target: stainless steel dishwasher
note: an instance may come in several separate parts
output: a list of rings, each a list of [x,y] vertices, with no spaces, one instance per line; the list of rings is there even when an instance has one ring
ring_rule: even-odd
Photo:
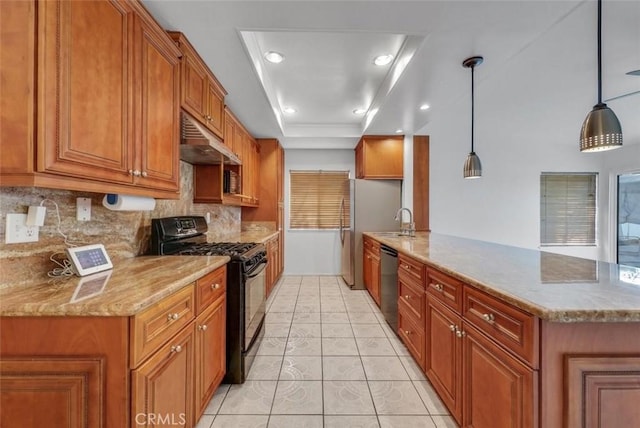
[[[398,289],[397,282],[398,260],[398,254],[396,250],[381,243],[381,309],[385,319],[392,329],[397,335],[398,301]]]

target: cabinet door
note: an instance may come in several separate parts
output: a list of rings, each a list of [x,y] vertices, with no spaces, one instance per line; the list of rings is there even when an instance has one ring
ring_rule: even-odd
[[[380,285],[381,278],[380,263],[380,258],[371,253],[370,272],[371,278],[370,276],[371,287],[370,291],[374,300],[380,308],[380,296],[381,292]]]
[[[428,295],[426,313],[426,362],[425,367],[427,376],[443,402],[448,408],[455,419],[460,423],[462,414],[462,349],[461,340],[456,332],[462,331],[462,321],[460,317]]]
[[[224,115],[224,143],[231,151],[235,153],[234,150],[235,128],[235,121],[232,119],[227,110],[225,110]]]
[[[183,51],[182,68],[182,78],[181,101],[182,107],[190,113],[196,118],[207,124],[208,78],[207,73],[200,65],[194,55]]]
[[[137,160],[135,171],[140,171],[140,177],[136,179],[136,184],[169,190],[178,190],[179,168],[179,59],[171,42],[164,34],[159,35],[139,19],[136,28],[140,33],[136,38],[137,44],[136,48],[139,58],[135,64],[140,64],[141,100],[135,104],[141,106],[140,126],[136,128],[140,134],[135,137],[139,142]]]
[[[36,6],[35,1],[0,1],[0,71],[0,139],[0,170],[2,174],[32,172],[34,140],[35,66]]]
[[[137,369],[132,371],[132,427],[153,427],[164,426],[191,427],[193,423],[194,335],[194,326],[192,322],[154,354],[142,365]]]
[[[209,79],[207,87],[208,98],[207,111],[208,112],[207,123],[212,131],[222,139],[224,136],[224,96],[221,94],[213,81]]]
[[[40,22],[38,71],[38,170],[65,175],[85,177],[112,182],[131,183],[134,179],[129,173],[133,166],[133,94],[131,76],[134,14],[126,3],[111,1],[38,1],[38,18]]]
[[[533,427],[534,403],[534,371],[520,362],[477,330],[465,322],[464,330],[465,334],[463,351],[464,357],[464,426],[479,428],[526,428]]]
[[[363,282],[370,295],[373,297],[373,294],[371,288],[371,258],[372,258],[370,250],[365,249],[363,253],[363,268],[362,266],[363,271],[362,276],[363,274]]]
[[[209,401],[220,384],[225,373],[226,367],[226,298],[223,296],[217,300],[204,312],[196,320],[196,336],[195,389],[196,421],[202,415]]]

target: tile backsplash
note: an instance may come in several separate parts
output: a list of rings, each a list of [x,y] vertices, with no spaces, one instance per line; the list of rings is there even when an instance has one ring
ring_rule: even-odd
[[[154,211],[138,212],[112,211],[102,206],[103,194],[38,188],[4,187],[0,188],[0,211],[2,217],[0,223],[0,285],[26,281],[32,278],[44,275],[55,266],[49,259],[52,253],[63,252],[65,248],[64,239],[58,232],[58,220],[54,203],[47,201],[43,204],[47,209],[45,223],[39,232],[39,242],[19,244],[4,244],[6,213],[26,213],[30,205],[39,205],[45,198],[58,204],[60,215],[60,229],[71,241],[80,245],[103,243],[114,263],[119,259],[147,254],[149,245],[151,219],[176,215],[205,215],[209,212],[211,218],[208,235],[209,240],[220,240],[225,234],[241,232],[241,208],[214,204],[193,204],[193,166],[181,161],[181,185],[180,200],[157,200]],[[91,199],[91,221],[76,221],[76,201],[77,197],[86,197]]]

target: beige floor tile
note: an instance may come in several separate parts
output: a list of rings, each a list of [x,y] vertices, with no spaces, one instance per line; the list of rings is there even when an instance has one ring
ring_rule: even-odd
[[[326,338],[322,338],[322,356],[338,356],[359,355],[358,349],[356,345],[356,341],[352,338],[328,338],[324,337]]]
[[[231,385],[227,384],[221,384],[215,392],[213,396],[205,409],[204,414],[213,415],[217,414],[224,399]]]
[[[361,356],[367,380],[411,380],[400,360],[397,356]]]
[[[211,428],[266,428],[269,417],[268,415],[218,415],[215,419]]]
[[[330,323],[326,323],[322,325],[322,337],[347,338],[354,338],[354,333],[352,327],[350,323],[336,323],[332,324]]]
[[[270,413],[277,382],[275,381],[247,381],[243,384],[237,385],[232,385],[224,400],[218,414],[264,414],[268,415]]]
[[[381,428],[437,428],[430,416],[401,416],[379,415],[378,417]]]
[[[375,405],[376,411],[379,415],[427,415],[429,414],[426,408],[411,381],[370,381],[368,382]]]
[[[288,356],[284,358],[279,375],[279,380],[322,380],[322,358],[318,356]]]
[[[321,356],[321,338],[289,338],[286,346],[285,355],[289,356],[294,355]]]
[[[428,410],[431,415],[450,415],[446,407],[442,402],[428,381],[412,381],[421,398]]]
[[[359,356],[325,356],[322,358],[323,368],[323,380],[366,380],[365,374],[361,360]]]
[[[454,419],[449,416],[433,415],[431,416],[434,421],[437,428],[458,428],[458,426]]]
[[[345,415],[346,416],[338,415],[327,415],[324,419],[325,423],[323,428],[380,428],[377,417],[372,415],[361,416]]]
[[[353,329],[355,336],[360,337],[371,337],[386,338],[387,336],[379,323],[373,323],[371,324],[353,324]]]
[[[324,415],[338,415],[336,414],[349,415],[368,414],[373,415],[375,412],[367,384],[367,382],[361,381],[323,381]]]
[[[283,360],[283,356],[275,356],[257,355],[247,375],[247,380],[278,380]]]
[[[276,391],[272,412],[275,414],[322,414],[323,410],[322,405],[322,381],[279,381]]]
[[[356,340],[360,355],[375,356],[393,356],[397,355],[396,352],[387,338],[380,338],[356,337]]]
[[[278,415],[272,414],[269,420],[268,428],[323,428],[323,415]]]

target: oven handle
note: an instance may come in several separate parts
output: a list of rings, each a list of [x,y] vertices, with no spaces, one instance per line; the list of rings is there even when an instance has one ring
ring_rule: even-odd
[[[267,265],[268,261],[267,259],[263,259],[259,264],[251,273],[251,275],[249,275],[246,277],[250,279],[258,276],[266,267],[266,263]]]

